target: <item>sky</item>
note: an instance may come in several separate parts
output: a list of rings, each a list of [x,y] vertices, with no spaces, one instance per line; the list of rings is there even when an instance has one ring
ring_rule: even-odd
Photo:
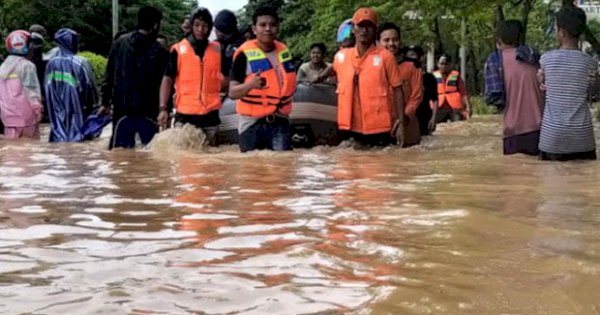
[[[199,6],[208,8],[214,17],[219,11],[224,9],[228,9],[235,12],[243,7],[247,2],[247,0],[198,0]]]

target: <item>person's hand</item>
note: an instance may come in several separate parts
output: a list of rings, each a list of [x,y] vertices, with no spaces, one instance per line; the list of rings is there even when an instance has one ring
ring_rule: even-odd
[[[436,128],[436,121],[435,117],[431,117],[433,118],[428,122],[428,129],[430,133],[434,132]]]
[[[38,123],[42,121],[43,117],[43,106],[39,105],[37,106],[35,106],[33,110],[34,112],[34,114]]]
[[[401,147],[403,147],[404,143],[404,123],[401,119],[396,119],[392,127],[391,134],[392,137],[396,139],[396,144]]]
[[[546,91],[545,78],[545,74],[543,70],[543,69],[540,68],[537,73],[537,78],[539,85],[540,90],[545,91]]]
[[[169,116],[169,114],[167,110],[165,109],[161,109],[157,119],[157,121],[160,127],[166,128],[168,124]]]
[[[253,89],[262,89],[266,88],[266,79],[260,76],[261,72],[257,72],[249,82],[250,87]]]
[[[97,111],[96,114],[100,116],[105,115],[109,115],[110,113],[110,109],[107,107],[103,105],[104,106],[100,106]]]

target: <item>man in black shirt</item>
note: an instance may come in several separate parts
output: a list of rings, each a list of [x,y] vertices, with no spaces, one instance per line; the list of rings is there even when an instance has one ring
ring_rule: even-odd
[[[217,15],[214,22],[215,32],[218,40],[221,45],[222,67],[222,71],[225,78],[222,83],[222,91],[227,92],[229,85],[229,76],[233,62],[233,56],[237,48],[241,46],[245,41],[244,37],[238,30],[236,17],[234,13],[228,10],[222,10]]]
[[[138,12],[138,30],[121,36],[114,42],[110,52],[106,72],[105,79],[101,88],[102,105],[98,113],[108,113],[112,105],[113,119],[113,131],[110,148],[118,147],[131,148],[135,147],[135,137],[138,133],[143,144],[148,144],[158,130],[155,120],[158,115],[160,83],[168,61],[168,52],[163,49],[156,39],[160,29],[160,24],[163,16],[161,12],[155,8],[144,6]]]

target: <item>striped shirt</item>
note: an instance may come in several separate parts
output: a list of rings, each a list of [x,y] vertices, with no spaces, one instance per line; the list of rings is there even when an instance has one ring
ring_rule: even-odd
[[[539,149],[545,153],[564,154],[587,152],[595,150],[595,143],[591,112],[588,103],[588,99],[590,83],[590,74],[598,70],[593,58],[578,50],[557,49],[544,54],[540,62],[545,75],[546,95],[546,103],[543,114],[540,138]]]

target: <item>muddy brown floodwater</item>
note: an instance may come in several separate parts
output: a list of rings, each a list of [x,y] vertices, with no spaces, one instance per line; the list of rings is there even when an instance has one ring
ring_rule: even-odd
[[[300,150],[290,153],[261,152],[241,155],[234,146],[193,153],[175,149],[106,151],[103,142],[51,145],[42,141],[0,141],[0,314],[459,314],[600,314],[600,162],[546,163],[522,156],[502,157],[499,117],[479,117],[470,122],[439,126],[438,132],[418,147],[404,150],[390,149],[374,152],[359,152],[343,147]]]

